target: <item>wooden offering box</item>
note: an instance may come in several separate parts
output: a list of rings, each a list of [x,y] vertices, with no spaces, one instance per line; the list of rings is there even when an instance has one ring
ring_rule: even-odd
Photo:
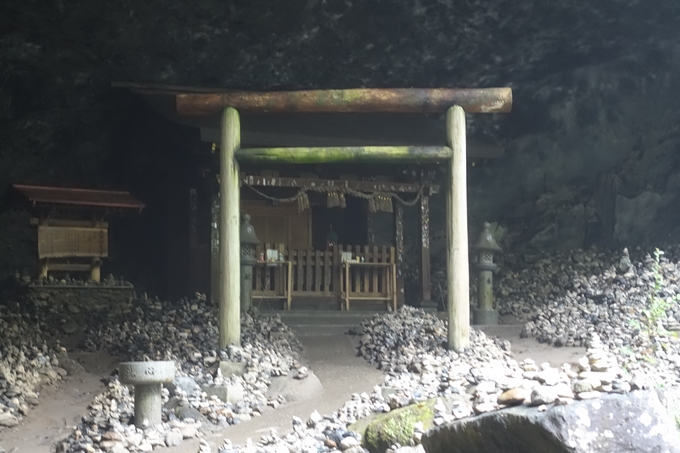
[[[1,201],[3,206],[27,209],[32,215],[31,224],[37,226],[38,257],[39,263],[38,278],[47,277],[50,271],[65,272],[89,272],[91,281],[101,281],[101,260],[108,257],[108,223],[103,219],[114,211],[140,211],[146,206],[127,192],[119,191],[51,187],[13,184],[4,194]]]

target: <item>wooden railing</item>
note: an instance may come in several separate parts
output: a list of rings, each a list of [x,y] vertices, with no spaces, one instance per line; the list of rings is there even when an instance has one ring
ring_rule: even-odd
[[[259,265],[255,267],[253,275],[253,297],[285,297],[287,290],[287,281],[290,281],[292,297],[336,297],[341,300],[347,289],[344,284],[344,273],[341,258],[343,252],[352,252],[353,257],[368,263],[395,263],[395,248],[386,246],[337,246],[332,250],[285,250],[283,244],[263,244],[257,248],[256,254],[258,258],[269,249],[278,250],[283,256],[283,262],[290,262],[291,275],[289,280],[286,274],[288,266],[278,265]],[[372,294],[377,299],[383,299],[392,293],[393,289],[390,282],[389,266],[356,266],[351,269],[348,282],[350,295],[354,296],[365,295],[368,300]]]

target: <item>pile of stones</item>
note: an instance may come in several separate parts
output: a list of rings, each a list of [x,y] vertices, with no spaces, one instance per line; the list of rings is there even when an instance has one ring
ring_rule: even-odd
[[[645,370],[659,385],[675,385],[680,358],[680,343],[676,333],[679,329],[680,309],[679,296],[680,265],[662,254],[638,253],[639,259],[633,259],[625,248],[618,256],[600,251],[575,251],[569,255],[545,256],[519,270],[504,270],[497,290],[499,311],[526,322],[522,332],[522,337],[535,337],[538,341],[557,346],[586,346],[593,334],[597,334],[603,344],[616,355],[621,365],[628,371]],[[678,255],[673,249],[670,256]]]
[[[537,364],[529,359],[519,362],[512,358],[508,342],[486,336],[483,332],[472,329],[470,347],[459,354],[446,349],[446,324],[434,315],[406,307],[396,313],[376,317],[363,324],[359,354],[386,372],[383,393],[388,394],[387,403],[390,409],[437,397],[448,399],[452,402],[452,411],[434,422],[440,423],[517,404],[539,405],[557,402],[568,403],[575,398],[583,399],[597,397],[600,392],[626,393],[632,389],[646,388],[661,382],[675,386],[678,372],[663,374],[656,368],[641,367],[624,369],[619,356],[600,340],[600,336],[592,331],[589,335],[587,354],[574,366],[566,364],[559,368],[552,367],[549,363]]]
[[[44,324],[38,322],[16,304],[0,305],[0,432],[3,428],[17,426],[30,407],[39,404],[38,393],[40,388],[54,384],[67,374],[66,370],[60,366],[60,350],[48,347],[42,328]]]
[[[26,293],[17,289],[33,286],[71,287],[75,286],[132,288],[131,283],[110,276],[98,283],[75,279],[66,276],[60,280],[50,277],[42,279],[33,279],[26,273],[16,273],[3,282],[3,291],[0,297],[0,429],[17,426],[31,407],[39,404],[39,396],[41,389],[54,385],[70,373],[78,372],[83,368],[69,358],[64,348],[59,345],[58,337],[64,333],[63,328],[74,313],[69,311],[64,312],[62,307],[46,306],[44,301],[27,298]]]
[[[13,274],[14,283],[21,285],[48,286],[79,286],[102,287],[121,287],[132,288],[133,284],[124,279],[115,277],[111,274],[97,282],[83,278],[72,278],[69,274],[65,274],[62,278],[57,278],[52,275],[42,278],[33,278],[26,272],[21,273],[17,271]]]
[[[70,436],[56,447],[58,452],[99,452],[103,451],[119,453],[138,452],[148,452],[159,446],[175,446],[180,444],[183,439],[196,437],[201,427],[201,422],[187,418],[181,420],[176,417],[172,417],[161,425],[139,429],[132,424],[132,420],[134,411],[133,398],[128,387],[121,384],[117,377],[113,376],[106,379],[107,388],[105,392],[97,396],[89,407],[89,414],[85,416]],[[169,390],[163,389],[163,401],[167,403],[169,399]]]
[[[349,400],[338,410],[330,414],[323,416],[316,411],[312,412],[307,420],[296,417],[292,417],[292,431],[284,435],[279,435],[275,429],[271,429],[269,434],[262,436],[256,443],[248,439],[245,445],[234,445],[227,439],[215,450],[219,453],[288,453],[292,452],[309,453],[328,453],[341,451],[345,453],[364,453],[365,449],[361,445],[362,435],[350,429],[351,424],[376,412],[382,412],[387,406],[387,401],[383,395],[383,390],[382,386],[376,386],[371,393],[356,393],[351,395]],[[199,453],[212,453],[215,451],[203,440],[199,448]]]
[[[269,317],[245,313],[241,320],[241,347],[231,346],[224,350],[218,349],[217,309],[200,294],[195,300],[183,300],[173,304],[145,298],[133,301],[132,307],[115,315],[106,324],[90,329],[84,345],[92,350],[104,350],[130,361],[159,360],[173,360],[177,368],[175,381],[163,389],[163,424],[154,427],[136,428],[133,424],[133,396],[115,375],[108,380],[106,392],[97,397],[75,432],[61,445],[60,450],[66,452],[93,451],[109,451],[119,453],[134,451],[150,451],[157,446],[175,446],[184,439],[198,436],[261,415],[266,408],[285,403],[285,398],[267,393],[272,377],[306,372],[299,359],[300,344],[278,315]]]
[[[339,410],[323,418],[313,413],[303,430],[299,420],[293,420],[294,432],[282,439],[266,435],[258,444],[235,448],[227,441],[218,452],[274,453],[284,446],[291,451],[322,451],[344,450],[331,437],[332,431],[317,429],[313,420],[319,418],[332,425],[344,436],[357,438],[348,428],[354,421],[376,412],[388,412],[417,402],[436,399],[434,425],[521,404],[545,411],[548,404],[570,404],[573,400],[598,398],[605,393],[622,393],[659,386],[676,386],[680,384],[680,363],[677,338],[664,329],[673,329],[680,314],[678,305],[670,300],[678,293],[677,281],[680,277],[680,267],[671,260],[637,250],[635,259],[625,251],[618,255],[603,251],[574,251],[567,255],[508,256],[499,280],[498,307],[501,313],[527,322],[522,334],[556,346],[585,346],[588,352],[575,363],[556,367],[529,359],[519,362],[512,358],[509,343],[472,329],[470,347],[460,354],[446,349],[446,323],[431,314],[407,306],[394,313],[375,316],[351,332],[360,337],[358,353],[386,373],[385,382],[370,394],[355,395]],[[650,295],[669,302],[654,324],[650,322]],[[417,429],[411,444],[418,445],[420,435]],[[411,448],[395,445],[392,450]],[[210,451],[205,443],[200,452]],[[666,256],[679,255],[673,251]]]
[[[498,307],[501,313],[527,322],[523,334],[554,345],[584,345],[588,352],[575,363],[554,367],[547,363],[538,364],[530,359],[519,362],[512,358],[509,343],[472,329],[470,347],[460,354],[446,349],[446,323],[428,313],[407,306],[394,313],[375,316],[351,332],[360,336],[359,354],[385,372],[385,381],[370,394],[354,395],[340,410],[324,417],[314,413],[304,426],[299,419],[293,421],[293,432],[281,439],[274,435],[264,436],[258,444],[235,448],[227,440],[218,452],[274,453],[280,451],[325,451],[346,450],[332,438],[334,428],[341,436],[359,438],[347,428],[354,421],[376,412],[388,412],[423,400],[436,399],[434,425],[523,403],[543,412],[549,404],[568,404],[576,399],[598,398],[604,393],[621,393],[663,385],[679,385],[680,363],[675,357],[676,339],[649,325],[649,292],[665,299],[678,293],[676,283],[680,275],[678,265],[661,257],[657,260],[638,251],[639,259],[633,259],[625,252],[618,256],[604,251],[575,251],[568,255],[506,256],[497,291]],[[669,303],[660,327],[672,328],[676,317],[680,316],[677,305]],[[418,444],[420,433],[416,430],[411,444]],[[211,449],[204,443],[199,452],[206,453]],[[334,427],[317,426],[320,419]],[[399,451],[404,446],[394,445],[393,450]]]
[[[404,306],[397,312],[375,316],[349,332],[359,336],[358,354],[385,371],[385,381],[371,393],[355,394],[337,411],[324,417],[314,412],[306,423],[299,419],[293,419],[293,432],[281,437],[272,432],[257,443],[236,447],[227,441],[216,450],[221,453],[274,453],[287,451],[328,453],[340,450],[362,453],[360,434],[350,431],[353,423],[375,413],[384,413],[427,400],[435,402],[433,425],[438,425],[479,414],[517,405],[527,405],[544,412],[549,404],[569,404],[576,399],[598,398],[604,393],[626,393],[632,390],[648,388],[656,383],[651,370],[626,370],[621,366],[620,357],[605,344],[597,333],[590,333],[587,343],[587,354],[575,363],[554,367],[547,363],[538,364],[529,358],[520,362],[513,359],[508,342],[487,336],[482,332],[472,329],[470,347],[460,354],[446,349],[446,323],[430,313]],[[391,450],[403,453],[417,451],[423,429],[416,429],[408,445],[393,445]],[[205,442],[199,451],[205,453],[212,451]]]
[[[593,250],[560,255],[523,257],[506,256],[496,292],[499,312],[526,322],[522,334],[556,346],[585,346],[588,352],[576,363],[555,367],[547,363],[513,360],[509,343],[472,329],[470,347],[459,353],[446,349],[447,324],[432,314],[407,306],[396,312],[377,315],[350,332],[359,337],[358,354],[385,372],[384,382],[370,393],[354,394],[340,409],[329,415],[311,414],[308,420],[293,419],[292,432],[279,436],[274,430],[256,442],[237,447],[226,441],[217,451],[224,453],[329,453],[337,451],[362,453],[361,436],[350,429],[351,424],[374,413],[383,413],[426,400],[435,400],[433,425],[522,404],[545,410],[548,404],[568,404],[575,399],[597,398],[604,393],[625,393],[658,385],[673,386],[680,384],[680,351],[677,338],[665,329],[674,329],[680,312],[673,299],[679,291],[680,267],[671,258],[675,252],[656,257],[637,251],[632,258],[625,250],[619,255]],[[217,309],[200,296],[172,304],[142,297],[109,316],[107,323],[91,328],[83,345],[93,350],[105,350],[129,360],[175,360],[178,378],[163,390],[164,422],[160,427],[136,428],[132,425],[132,400],[128,389],[114,376],[108,378],[107,391],[94,401],[87,416],[61,448],[64,452],[109,451],[118,453],[149,451],[159,445],[173,445],[207,431],[246,420],[285,401],[266,395],[272,376],[305,372],[298,358],[299,343],[277,316],[269,318],[248,314],[242,318],[242,347],[217,348]],[[393,445],[395,452],[417,446],[422,430],[416,430],[409,446]],[[55,363],[47,350],[38,348],[51,364]],[[206,441],[201,443],[200,452],[211,451]],[[217,388],[230,389],[218,397]]]
[[[21,303],[24,310],[33,313],[37,321],[45,322],[43,334],[56,338],[80,333],[85,326],[106,322],[110,313],[125,310],[135,297],[134,286],[129,282],[110,275],[99,282],[95,282],[71,277],[67,274],[58,279],[51,275],[45,278],[33,279],[26,273],[22,274],[17,272],[0,284],[0,290],[4,289],[5,295],[0,298]]]
[[[200,386],[221,384],[233,374],[241,381],[247,394],[255,398],[251,403],[261,400],[271,377],[285,375],[295,369],[302,368],[298,357],[301,346],[290,329],[282,322],[279,316],[259,316],[255,313],[243,314],[241,321],[241,347],[230,346],[227,350],[218,350],[218,310],[200,294],[195,300],[183,299],[176,303],[163,302],[144,298],[135,300],[130,308],[115,315],[105,324],[89,330],[84,346],[91,350],[105,350],[112,354],[131,361],[156,360],[172,360],[176,362],[179,375],[190,377]],[[228,370],[220,366],[221,361],[233,363]]]

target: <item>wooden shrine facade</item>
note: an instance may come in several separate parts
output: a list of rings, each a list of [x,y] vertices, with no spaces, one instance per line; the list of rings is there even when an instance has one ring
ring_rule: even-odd
[[[24,209],[32,214],[30,224],[37,227],[37,240],[38,278],[45,278],[52,272],[86,273],[92,281],[100,281],[102,260],[109,256],[108,239],[108,223],[105,218],[113,212],[140,211],[146,206],[125,191],[96,190],[77,188],[66,188],[19,184],[12,184],[3,195],[0,203],[4,209]]]
[[[253,293],[255,300],[266,300],[268,307],[280,306],[290,309],[292,299],[298,307],[302,301],[315,308],[349,309],[350,301],[384,301],[391,310],[404,303],[403,252],[403,211],[405,206],[427,206],[427,198],[435,187],[426,182],[412,183],[394,182],[385,176],[372,176],[381,180],[332,179],[283,177],[276,175],[261,176],[241,174],[241,213],[250,215],[250,221],[263,244],[258,249],[257,256],[263,258],[254,270]],[[392,238],[375,241],[374,219],[382,213],[390,217]],[[279,198],[267,195],[264,190],[274,193],[283,190],[293,190],[293,195],[283,199],[286,203],[271,203]],[[333,219],[324,216],[336,207],[334,219],[345,217],[333,230]],[[333,234],[341,234],[330,247],[327,242],[328,224]],[[429,252],[426,247],[427,260],[420,263],[428,269],[420,275],[429,276]],[[278,265],[266,262],[273,251],[280,261]],[[243,197],[248,194],[261,197],[257,201]],[[422,281],[422,287],[429,289],[429,281]],[[274,305],[274,300],[285,302]]]

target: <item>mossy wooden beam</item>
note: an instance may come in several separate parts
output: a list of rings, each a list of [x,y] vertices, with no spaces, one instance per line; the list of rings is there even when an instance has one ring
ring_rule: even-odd
[[[261,148],[239,149],[236,153],[237,160],[242,163],[252,163],[265,164],[280,163],[311,164],[344,162],[367,163],[376,163],[383,162],[398,163],[443,161],[452,157],[452,149],[448,147],[377,146],[368,146],[366,147],[319,147],[313,148],[301,147],[279,148]]]
[[[479,88],[473,89],[461,88],[409,89],[362,89],[267,92],[242,91],[205,93],[176,93],[175,98],[177,113],[184,116],[209,116],[218,114],[224,107],[233,107],[241,112],[256,113],[437,113],[444,112],[453,105],[461,106],[467,113],[496,113],[509,112],[512,107],[512,88],[503,88]]]
[[[401,183],[389,181],[361,181],[349,180],[317,179],[307,178],[252,175],[242,174],[240,177],[242,182],[250,186],[259,187],[280,187],[291,188],[314,187],[336,187],[368,192],[416,193],[421,190],[421,183]],[[439,189],[439,185],[431,185],[430,188],[436,193]]]

